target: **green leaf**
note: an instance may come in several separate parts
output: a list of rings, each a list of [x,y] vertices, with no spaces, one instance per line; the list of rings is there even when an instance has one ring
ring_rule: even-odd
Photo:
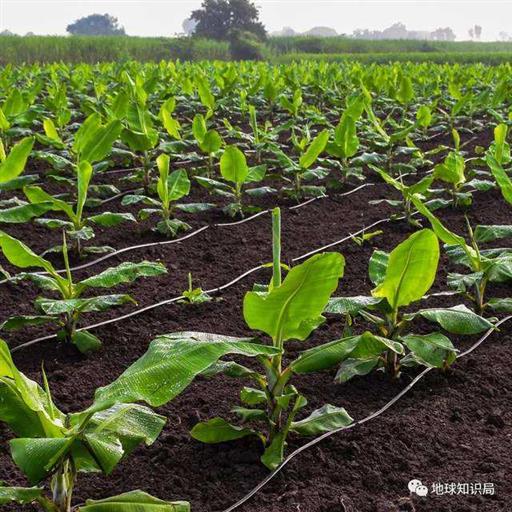
[[[196,424],[190,432],[190,435],[195,439],[204,443],[211,444],[225,442],[234,440],[253,435],[256,435],[254,430],[249,428],[239,427],[233,425],[221,418],[217,417],[201,423]]]
[[[441,241],[448,245],[456,245],[462,248],[464,251],[473,262],[478,266],[478,255],[474,248],[466,244],[466,242],[464,238],[454,233],[444,226],[440,220],[432,214],[432,213],[423,203],[418,195],[412,195],[410,197],[417,210],[429,221],[434,232]]]
[[[27,315],[25,316],[15,316],[10,318],[4,322],[0,325],[0,329],[8,331],[13,330],[17,330],[27,326],[35,326],[42,325],[56,320],[50,316],[41,316]]]
[[[512,225],[478,225],[474,231],[474,236],[476,241],[482,243],[490,242],[506,238],[512,237]]]
[[[463,156],[456,151],[452,151],[447,156],[443,163],[436,165],[434,169],[434,178],[439,179],[445,182],[458,186],[466,181],[465,174],[465,164]]]
[[[488,307],[494,311],[504,313],[508,313],[512,312],[512,298],[501,298],[503,299],[496,298],[492,298],[487,303]]]
[[[243,387],[240,393],[240,397],[241,401],[249,405],[256,405],[267,402],[267,396],[265,392],[261,390],[247,387]]]
[[[368,331],[363,334],[347,337],[314,347],[302,352],[299,357],[290,364],[290,367],[293,372],[299,374],[311,373],[331,368],[349,357],[360,359],[366,359],[376,357],[386,350],[391,350],[399,354],[403,353],[403,348],[400,343],[389,339],[374,335]]]
[[[341,427],[346,427],[354,421],[344,408],[338,407],[328,404],[322,407],[314,411],[307,417],[299,421],[295,421],[291,423],[290,430],[304,436],[314,436],[337,429]]]
[[[88,354],[99,350],[102,346],[100,339],[91,333],[87,331],[77,331],[72,335],[71,340],[73,344],[77,347],[80,352],[84,354]]]
[[[94,403],[87,411],[98,411],[118,403],[145,401],[152,406],[160,406],[172,400],[188,386],[194,378],[212,365],[221,357],[228,354],[236,354],[252,357],[260,356],[271,357],[280,353],[279,349],[254,343],[249,338],[236,338],[220,335],[189,332],[182,332],[160,336],[152,341],[146,354],[129,367],[116,381],[96,391]]]
[[[345,263],[343,256],[337,253],[322,253],[312,257],[303,263],[291,269],[280,287],[274,288],[267,294],[263,295],[256,292],[248,292],[244,298],[243,310],[246,322],[250,328],[265,332],[275,340],[285,341],[291,339],[305,340],[315,328],[325,320],[322,313],[331,295],[337,288],[339,279],[342,277]]]
[[[320,155],[324,150],[327,144],[329,138],[329,134],[328,130],[324,130],[319,133],[311,143],[305,153],[300,157],[299,164],[303,169],[308,169],[313,165]]]
[[[13,147],[5,160],[0,163],[0,183],[6,183],[16,178],[24,171],[27,160],[32,150],[34,139],[33,137],[29,137],[23,139]]]
[[[266,467],[272,471],[276,469],[282,462],[284,457],[284,453],[286,433],[282,431],[275,435],[271,444],[265,449],[264,453],[261,457],[261,461]]]
[[[143,261],[138,263],[125,262],[115,267],[111,267],[100,273],[84,280],[79,283],[81,287],[106,288],[112,288],[121,284],[130,283],[142,277],[152,277],[162,275],[168,272],[163,264],[157,262]]]
[[[13,207],[2,210],[0,210],[0,222],[7,223],[16,223],[20,224],[25,223],[32,219],[41,215],[53,209],[53,204],[48,202],[44,203],[28,204]]]
[[[158,499],[140,490],[136,490],[113,497],[101,500],[87,500],[85,505],[79,507],[78,512],[190,512],[190,505],[186,502],[171,502]]]
[[[52,210],[57,211],[63,211],[67,215],[69,219],[74,220],[75,218],[75,214],[72,206],[64,201],[54,197],[44,191],[41,187],[33,185],[28,186],[24,187],[23,191],[30,202],[34,204],[41,203],[47,204],[50,203],[52,204]]]
[[[44,490],[40,488],[6,487],[0,484],[0,505],[9,505],[15,503],[22,505],[28,505],[42,497]]]
[[[126,294],[113,294],[104,296],[70,299],[52,299],[41,297],[35,300],[35,305],[37,309],[48,315],[59,315],[77,312],[81,313],[94,312],[100,312],[108,310],[116,306],[120,306],[129,303],[135,303],[132,297]]]
[[[168,187],[169,201],[175,201],[189,194],[191,185],[186,170],[176,170],[171,173],[168,179]]]
[[[245,156],[236,146],[227,146],[220,160],[220,170],[223,178],[238,185],[243,184],[247,179],[249,172]]]
[[[17,466],[22,470],[32,484],[36,484],[46,477],[53,468],[58,459],[59,455],[64,453],[70,446],[69,440],[65,438],[20,438],[9,441],[12,457]]]
[[[215,130],[212,129],[207,131],[201,142],[199,144],[201,150],[205,153],[210,154],[215,153],[220,150],[223,141],[219,133]]]
[[[456,359],[456,351],[450,339],[440,333],[433,333],[426,335],[419,335],[411,334],[401,338],[404,343],[412,353],[415,360],[422,365],[429,367],[442,368],[447,364],[451,364]]]
[[[508,203],[512,205],[512,181],[511,179],[503,168],[497,161],[497,160],[489,154],[486,157],[486,161],[495,179],[501,190],[502,194],[504,198]]]
[[[440,308],[424,309],[410,315],[407,315],[407,319],[411,319],[418,315],[430,321],[438,323],[443,329],[451,333],[465,335],[477,334],[493,328],[493,324],[484,318],[471,311],[464,305],[458,305],[448,308]]]
[[[415,301],[420,300],[433,284],[437,271],[439,256],[439,244],[436,236],[430,229],[425,229],[413,234],[400,244],[390,253],[385,278],[372,292],[373,297],[384,297],[395,311],[401,306],[405,306]]]
[[[362,296],[356,296],[354,297],[335,297],[330,299],[324,311],[326,313],[345,315],[357,315],[360,311],[376,305],[380,303],[382,299],[374,297]]]
[[[113,143],[119,138],[122,128],[122,123],[118,120],[114,120],[104,126],[97,126],[84,142],[83,146],[80,148],[79,155],[80,161],[88,161],[90,164],[101,161],[111,152]]]
[[[375,250],[370,258],[368,270],[370,279],[375,286],[380,285],[384,281],[388,264],[389,258],[389,253],[379,250]]]
[[[195,138],[199,143],[203,141],[205,136],[207,132],[206,122],[204,116],[201,114],[196,114],[193,120],[192,127],[192,131]]]
[[[341,363],[339,368],[335,377],[335,381],[341,383],[347,382],[352,378],[356,376],[363,376],[369,373],[378,365],[380,360],[378,356],[373,356],[366,358],[347,358]]]
[[[104,212],[97,215],[91,216],[87,218],[88,221],[100,226],[105,227],[109,227],[116,226],[124,222],[136,222],[135,217],[130,213],[120,213]]]
[[[51,263],[37,255],[28,247],[20,241],[14,238],[2,231],[0,231],[0,247],[6,259],[12,264],[20,268],[24,268],[37,267],[42,268],[57,278],[58,274]]]

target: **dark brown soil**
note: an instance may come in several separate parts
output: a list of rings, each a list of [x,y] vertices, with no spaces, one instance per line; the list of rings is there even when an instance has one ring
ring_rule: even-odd
[[[383,416],[353,430],[337,434],[297,457],[266,487],[239,510],[243,512],[332,512],[393,512],[404,511],[441,512],[508,511],[512,503],[511,457],[512,415],[512,338],[509,324],[493,335],[475,352],[455,364],[445,375],[435,370]],[[220,376],[212,380],[198,379],[174,402],[158,410],[170,419],[155,445],[140,448],[108,477],[80,475],[75,494],[77,503],[138,488],[165,499],[189,499],[194,511],[219,512],[235,502],[268,474],[259,461],[262,447],[252,440],[209,446],[192,440],[187,433],[197,421],[220,415],[229,416],[231,407],[237,404],[243,382]],[[64,411],[76,411],[88,406],[96,388],[112,381],[147,349],[148,343],[158,334],[185,330],[237,335],[251,335],[243,320],[241,309],[243,295],[256,282],[268,281],[269,271],[257,271],[217,296],[213,302],[195,306],[174,303],[94,330],[104,343],[104,350],[85,358],[71,348],[50,340],[14,354],[17,366],[30,377],[40,381],[43,360],[56,403]],[[186,286],[187,273],[192,270],[195,283],[206,289],[219,286],[271,258],[270,217],[265,215],[239,226],[211,228],[184,242],[123,254],[76,275],[81,278],[125,260],[159,259],[167,265],[168,275],[122,287],[116,291],[132,293],[141,307],[179,295]],[[295,211],[282,210],[284,262],[341,238],[393,213],[389,206],[368,206],[368,200],[392,196],[390,189],[381,185],[367,187],[349,196],[324,198]],[[391,382],[378,372],[342,385],[334,384],[332,371],[295,379],[294,384],[309,398],[307,412],[325,403],[343,406],[357,420],[378,409],[409,383],[415,372],[405,373],[399,381]],[[390,250],[413,230],[404,222],[380,225],[384,233],[361,247],[350,241],[336,247],[347,259],[338,295],[367,295],[371,288],[366,266],[374,247]],[[494,483],[495,496],[466,495],[411,497],[406,484],[417,478],[430,488],[435,483]],[[506,224],[512,219],[497,191],[476,194],[468,215],[473,224]],[[148,222],[111,230],[97,230],[97,245],[107,243],[117,248],[160,240]],[[24,281],[18,285],[1,285],[2,317],[33,312],[32,303],[39,291]],[[39,251],[58,241],[59,235],[29,224],[7,230]],[[10,484],[25,482],[9,457],[7,442],[0,444],[0,479]],[[330,318],[307,343],[307,347],[336,338],[341,332],[341,322]],[[46,328],[34,328],[5,336],[12,347],[48,332]],[[464,232],[463,212],[445,209],[440,215],[453,231]],[[83,326],[135,310],[136,306],[83,318]],[[433,291],[445,290],[446,272],[456,270],[443,259]],[[218,213],[195,220],[194,226],[226,219]],[[462,298],[431,298],[429,304],[457,304]],[[477,337],[453,338],[458,348],[468,347]],[[510,296],[510,287],[500,286],[488,291],[496,296]],[[306,346],[300,343],[288,343],[291,358]],[[289,452],[306,441],[290,438]],[[0,437],[7,441],[9,433],[0,427]],[[108,209],[119,211],[119,202],[112,202]]]

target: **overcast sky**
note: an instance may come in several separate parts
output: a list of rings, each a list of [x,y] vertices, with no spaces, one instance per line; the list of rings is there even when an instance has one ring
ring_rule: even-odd
[[[439,27],[451,26],[459,39],[468,39],[468,29],[475,24],[480,24],[483,28],[482,40],[497,40],[501,31],[512,33],[512,0],[307,0],[257,0],[262,20],[269,31],[280,30],[284,25],[303,32],[315,26],[329,26],[341,33],[350,33],[356,28],[382,29],[399,20],[411,30],[433,30]],[[38,34],[65,34],[66,25],[79,17],[94,13],[108,13],[116,16],[129,35],[152,36],[171,36],[182,31],[181,24],[192,10],[200,6],[201,0],[29,0],[0,0],[0,31],[7,29],[20,34],[31,32]]]

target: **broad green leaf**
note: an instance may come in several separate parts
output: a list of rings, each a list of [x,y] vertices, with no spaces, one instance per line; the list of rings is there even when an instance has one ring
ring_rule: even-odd
[[[53,209],[53,203],[48,202],[44,203],[32,203],[13,207],[2,210],[0,210],[0,222],[7,223],[25,223],[32,219],[41,215]]]
[[[494,298],[489,300],[487,304],[489,308],[496,312],[507,313],[512,313],[512,298],[504,298],[500,299],[498,298]]]
[[[307,350],[301,353],[299,357],[290,364],[290,367],[294,373],[302,374],[315,372],[331,368],[349,357],[361,359],[366,359],[378,356],[385,350],[391,350],[397,353],[402,353],[403,349],[400,343],[365,332],[365,333],[333,341]]]
[[[216,130],[211,129],[207,131],[202,140],[199,144],[202,151],[206,153],[211,154],[215,153],[221,149],[222,143],[222,138]]]
[[[466,181],[465,174],[465,164],[463,156],[459,153],[455,151],[451,151],[442,164],[436,165],[434,169],[434,178],[439,179],[445,182],[458,186]]]
[[[169,201],[175,201],[189,194],[191,184],[186,171],[182,169],[173,171],[169,176],[168,181],[168,187]]]
[[[195,138],[199,143],[203,141],[206,134],[208,130],[207,129],[205,118],[202,114],[196,114],[193,120],[192,127],[192,131]]]
[[[79,507],[78,512],[190,512],[190,505],[186,502],[171,502],[158,499],[142,491],[138,490],[126,493],[113,497],[101,500],[87,500],[85,505]]]
[[[51,263],[37,255],[27,246],[23,243],[0,230],[0,247],[6,259],[12,264],[20,268],[24,268],[37,267],[42,268],[47,271],[55,277],[59,277]]]
[[[76,312],[84,313],[91,312],[98,312],[105,311],[113,307],[135,302],[133,298],[126,294],[112,294],[103,296],[71,299],[52,299],[41,297],[37,298],[34,303],[37,309],[43,312],[47,315],[58,315]]]
[[[285,341],[290,339],[305,340],[315,328],[324,321],[322,313],[331,295],[337,288],[339,279],[342,277],[345,263],[343,256],[337,253],[322,253],[312,257],[303,263],[291,269],[280,287],[274,288],[267,294],[263,295],[256,292],[249,292],[245,295],[243,307],[244,316],[249,328],[265,332],[275,340]]]
[[[504,198],[508,203],[512,205],[512,180],[503,168],[497,161],[495,158],[488,154],[486,158],[487,165],[488,165],[495,179],[501,190],[502,194]]]
[[[299,421],[294,421],[291,423],[290,430],[304,436],[314,436],[337,429],[341,427],[346,427],[354,421],[344,408],[338,407],[328,404],[322,407],[314,411],[307,417]]]
[[[121,284],[133,282],[137,279],[144,277],[151,277],[166,274],[168,269],[162,264],[157,262],[143,261],[138,263],[125,262],[115,267],[111,267],[100,273],[84,280],[78,284],[82,287],[105,288],[112,288]]]
[[[75,219],[75,213],[72,206],[60,199],[56,198],[52,196],[46,192],[40,187],[35,185],[30,185],[25,187],[24,187],[23,191],[30,202],[34,204],[45,203],[45,204],[50,203],[52,204],[52,210],[57,211],[63,211],[67,215],[69,219]]]
[[[6,487],[0,484],[0,505],[9,505],[15,503],[22,505],[28,505],[32,503],[43,496],[43,488]]]
[[[220,170],[223,178],[238,185],[244,184],[249,173],[249,168],[248,168],[245,156],[236,146],[228,146],[225,150],[220,161]]]
[[[369,277],[373,284],[377,286],[381,284],[385,277],[389,259],[389,253],[379,250],[375,250],[370,258],[369,263],[368,269],[369,273]]]
[[[136,222],[135,217],[130,213],[122,213],[104,212],[100,214],[88,217],[88,221],[100,226],[105,227],[109,227],[116,226],[124,222]]]
[[[360,311],[376,305],[380,303],[382,299],[374,297],[364,296],[355,296],[353,297],[335,297],[330,299],[324,311],[326,313],[345,315],[357,315]]]
[[[456,359],[456,351],[451,341],[447,337],[440,333],[432,333],[427,335],[419,335],[411,334],[401,338],[404,343],[412,353],[415,360],[422,365],[429,367],[443,368],[445,364],[450,364]]]
[[[108,125],[96,127],[94,131],[88,137],[83,145],[80,149],[79,154],[80,161],[86,161],[91,164],[103,160],[111,152],[113,143],[118,139],[121,133],[122,127],[121,121],[117,120],[113,120]]]
[[[413,234],[400,244],[390,253],[385,278],[372,292],[373,297],[384,297],[395,311],[401,306],[405,306],[415,301],[420,300],[433,284],[437,271],[439,256],[439,244],[436,236],[430,229],[425,229]]]
[[[30,483],[36,484],[46,477],[58,460],[59,454],[63,454],[66,450],[70,448],[70,441],[65,438],[19,438],[14,439],[9,442],[12,457],[14,461],[27,477]]]
[[[329,138],[329,134],[328,130],[324,130],[319,133],[311,143],[306,151],[300,158],[299,163],[302,169],[306,169],[310,168],[315,162],[323,151],[324,151],[327,144]]]
[[[62,140],[58,133],[56,128],[55,125],[51,119],[47,118],[43,120],[43,128],[47,137],[56,142],[62,144]]]
[[[470,310],[464,305],[459,305],[448,308],[442,308],[422,309],[417,312],[407,316],[407,318],[413,318],[416,316],[421,316],[430,321],[438,323],[443,329],[451,333],[465,335],[477,334],[493,328],[493,324],[489,321]]]
[[[263,356],[270,357],[280,353],[279,349],[254,343],[249,338],[236,338],[212,334],[188,332],[183,332],[160,336],[152,341],[147,352],[124,372],[116,381],[96,391],[94,403],[87,411],[99,411],[118,403],[146,401],[150,406],[160,406],[170,401],[183,391],[195,377],[211,366],[221,357],[228,354],[237,354],[249,357]]]
[[[88,354],[99,350],[102,346],[100,339],[91,333],[87,331],[78,331],[73,334],[71,338],[71,342],[77,347],[80,352],[84,354]]]
[[[474,236],[476,241],[482,243],[490,242],[498,240],[505,238],[512,238],[512,225],[478,225],[474,231]]]
[[[32,150],[34,139],[33,137],[29,137],[23,139],[12,148],[9,154],[0,164],[0,183],[6,183],[16,178],[24,171],[27,160]]]
[[[229,423],[225,420],[219,417],[200,423],[196,424],[190,432],[190,435],[195,439],[204,443],[211,444],[225,442],[234,440],[253,435],[255,435],[255,431],[253,429],[235,426]]]
[[[51,322],[55,320],[52,316],[43,316],[27,315],[25,316],[15,316],[10,318],[4,322],[0,325],[0,329],[8,331],[13,330],[17,330],[27,326],[32,326],[43,325],[47,323]]]
[[[335,377],[335,382],[344,383],[356,376],[363,376],[368,374],[380,363],[380,356],[371,356],[367,358],[352,358],[350,357],[342,361]]]

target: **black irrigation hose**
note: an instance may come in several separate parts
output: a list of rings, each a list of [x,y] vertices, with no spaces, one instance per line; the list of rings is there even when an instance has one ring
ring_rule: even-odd
[[[425,369],[412,380],[409,384],[382,407],[373,413],[351,424],[323,434],[297,449],[287,456],[281,464],[248,493],[234,504],[222,511],[225,512],[231,512],[238,508],[245,503],[256,494],[265,486],[293,459],[301,453],[310,448],[316,445],[325,439],[332,436],[337,433],[351,429],[368,422],[380,416],[390,408],[415,386],[422,378],[434,368],[429,367]],[[468,355],[475,350],[502,324],[512,319],[512,314],[496,323],[494,327],[490,329],[474,344],[468,349],[460,354],[457,359]]]
[[[136,310],[121,316],[77,329],[77,331],[87,330],[103,326],[121,321],[138,315],[150,310],[182,300],[184,296],[178,296],[155,303]],[[341,239],[311,251],[303,255],[293,258],[292,262],[299,261],[307,257],[320,252],[328,248],[345,242],[369,229],[382,223],[389,222],[388,217],[377,221],[370,225],[361,229],[354,233],[344,237]],[[259,265],[241,274],[226,284],[205,291],[205,293],[214,294],[226,289],[232,286],[251,274],[257,271],[265,268],[265,265]],[[12,348],[11,352],[13,353],[41,342],[56,338],[56,334],[52,334],[34,339]]]
[[[204,226],[187,234],[180,238],[158,242],[153,242],[126,247],[107,254],[87,263],[69,269],[73,272],[88,268],[106,260],[124,253],[140,249],[158,246],[163,246],[178,243],[195,236],[209,228],[214,227],[230,227],[243,224],[253,220],[258,217],[271,212],[271,209],[266,209],[242,220],[228,223],[218,223]],[[328,197],[324,196],[316,197],[294,206],[287,208],[292,211],[303,207],[315,201]],[[363,184],[353,189],[338,196],[343,198],[371,185],[369,184]],[[0,285],[10,281],[17,276],[15,274],[12,278],[0,280]],[[39,275],[49,275],[46,271],[34,272]],[[56,272],[62,274],[66,272],[66,269],[61,269]]]

